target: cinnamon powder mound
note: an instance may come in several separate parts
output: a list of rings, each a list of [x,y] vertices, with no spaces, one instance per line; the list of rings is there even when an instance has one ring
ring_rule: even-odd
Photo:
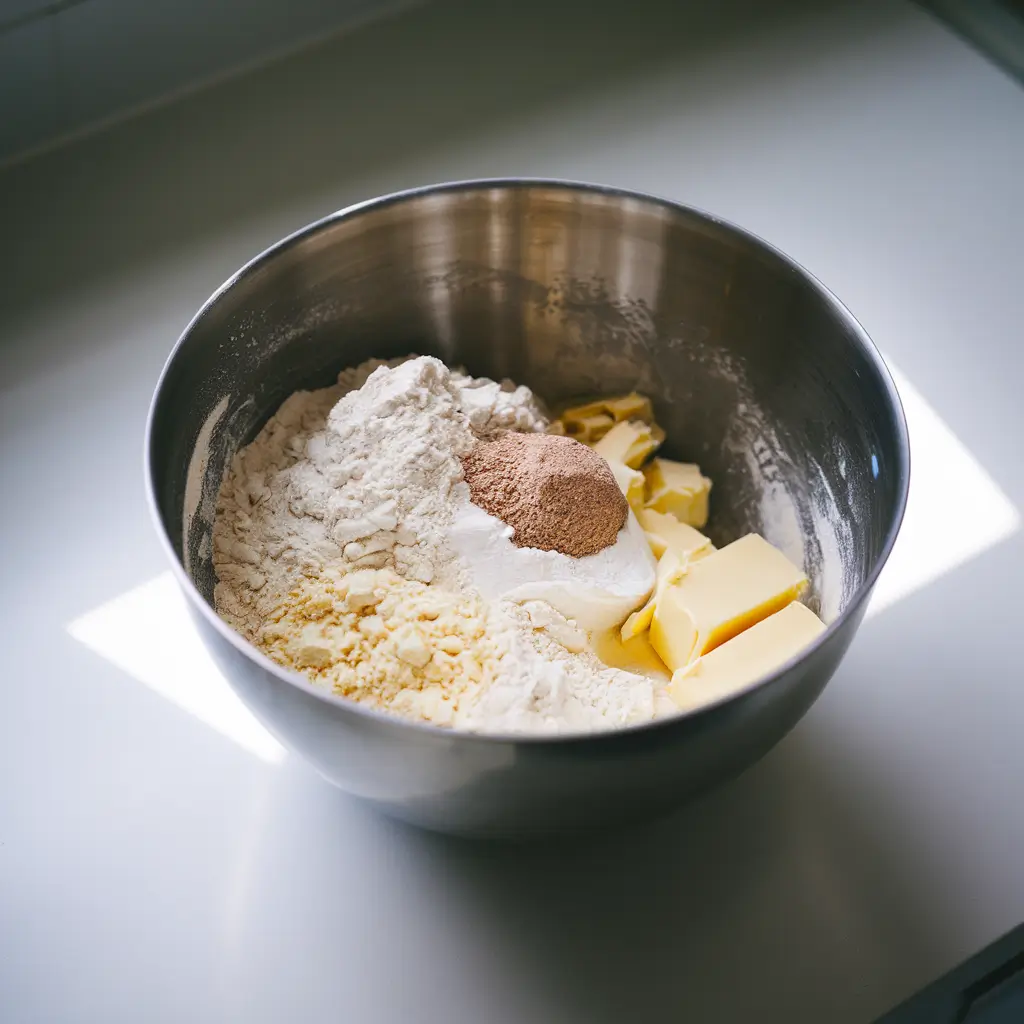
[[[539,433],[509,433],[491,441],[480,442],[461,460],[473,503],[512,527],[515,546],[557,551],[576,558],[592,555],[613,544],[628,515],[628,505],[605,459],[573,438]]]

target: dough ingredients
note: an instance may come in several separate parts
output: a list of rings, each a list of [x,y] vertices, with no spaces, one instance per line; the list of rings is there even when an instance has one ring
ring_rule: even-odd
[[[410,357],[390,361],[372,360],[340,374],[336,386],[292,394],[231,463],[220,490],[213,533],[214,601],[221,618],[277,663],[348,699],[408,718],[479,732],[580,732],[622,727],[700,703],[701,680],[707,678],[709,700],[774,668],[816,635],[805,616],[775,614],[769,627],[738,644],[743,632],[794,601],[807,580],[750,539],[717,551],[702,534],[711,483],[695,466],[652,457],[664,439],[648,399],[636,394],[591,402],[552,419],[529,389],[452,370],[433,357]],[[744,586],[729,588],[737,572]]]

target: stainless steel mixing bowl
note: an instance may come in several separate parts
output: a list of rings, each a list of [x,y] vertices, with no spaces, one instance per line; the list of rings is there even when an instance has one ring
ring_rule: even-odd
[[[684,206],[615,189],[558,182],[511,180],[447,184],[385,197],[344,210],[297,232],[251,262],[214,294],[183,333],[158,383],[148,427],[146,477],[157,524],[201,635],[236,692],[275,736],[337,785],[400,818],[434,829],[474,835],[526,835],[579,830],[663,811],[748,767],[781,739],[820,694],[858,628],[870,590],[894,542],[905,506],[909,471],[908,435],[896,391],[879,355],[855,319],[823,286],[776,249],[734,226]],[[467,735],[398,720],[324,693],[270,662],[225,625],[213,611],[210,531],[217,488],[233,452],[250,440],[281,401],[296,389],[325,386],[340,369],[371,357],[411,353],[430,353],[479,375],[514,378],[550,400],[637,390],[652,396],[670,456],[698,461],[714,481],[711,533],[719,544],[756,529],[804,565],[812,580],[810,601],[831,624],[816,644],[773,675],[718,704],[669,719],[604,734],[537,738]]]

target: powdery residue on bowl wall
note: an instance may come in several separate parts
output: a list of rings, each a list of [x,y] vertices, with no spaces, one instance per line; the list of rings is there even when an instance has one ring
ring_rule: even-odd
[[[193,559],[193,545],[195,545],[195,555],[200,559],[208,559],[212,551],[210,547],[210,535],[215,511],[216,491],[208,484],[207,471],[214,432],[229,406],[230,395],[225,394],[216,404],[200,428],[189,463],[185,484],[182,545],[183,561],[186,567],[191,567]],[[193,526],[197,516],[206,529],[194,531]]]
[[[821,464],[811,460],[816,476],[812,489],[812,502],[808,509],[811,529],[818,542],[821,562],[820,579],[818,583],[819,615],[827,623],[831,623],[851,601],[858,587],[857,577],[850,567],[855,564],[857,557],[852,524],[853,511],[848,496],[835,494],[828,481],[828,476]],[[837,454],[845,461],[850,457],[844,451]],[[833,443],[837,449],[842,448],[837,438]],[[837,509],[845,510],[837,515]]]
[[[721,468],[714,473],[718,495],[728,492],[730,508],[725,513],[734,532],[754,529],[806,573],[811,582],[807,602],[827,623],[839,614],[843,604],[843,569],[835,541],[836,522],[825,513],[828,502],[815,500],[815,485],[809,481],[806,467],[800,467],[786,453],[787,449],[751,388],[742,360],[702,340],[694,340],[691,333],[688,356],[707,375],[726,384],[736,398],[728,426],[715,451],[715,461]],[[716,449],[712,439],[706,439],[705,450]],[[815,465],[814,477],[821,477]],[[737,539],[730,535],[724,541]]]
[[[187,572],[204,595],[212,595],[213,582],[212,563],[212,534],[217,498],[224,469],[245,442],[249,431],[253,399],[249,397],[232,409],[232,394],[225,394],[218,399],[199,431],[189,462],[185,482],[182,528],[182,562]]]

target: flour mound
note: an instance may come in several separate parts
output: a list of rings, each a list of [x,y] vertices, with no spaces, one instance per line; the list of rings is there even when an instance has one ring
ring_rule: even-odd
[[[387,361],[373,360],[341,373],[335,386],[291,395],[252,442],[234,457],[219,493],[213,535],[216,609],[229,624],[281,664],[350,699],[407,717],[473,731],[527,733],[604,729],[650,719],[655,713],[655,689],[647,678],[604,665],[588,648],[588,637],[542,600],[518,604],[486,600],[471,585],[468,572],[449,544],[453,514],[470,503],[461,460],[477,443],[509,432],[544,432],[550,422],[529,389],[454,372],[430,356]]]
[[[543,431],[549,420],[529,389],[473,377],[450,370],[433,357],[409,357],[392,361],[371,360],[340,373],[337,386],[292,394],[251,443],[234,457],[220,491],[213,533],[213,562],[218,581],[214,594],[217,611],[249,640],[298,576],[314,576],[328,566],[362,569],[390,568],[404,578],[457,585],[461,570],[445,539],[452,506],[464,488],[460,458],[477,440],[504,429]]]

